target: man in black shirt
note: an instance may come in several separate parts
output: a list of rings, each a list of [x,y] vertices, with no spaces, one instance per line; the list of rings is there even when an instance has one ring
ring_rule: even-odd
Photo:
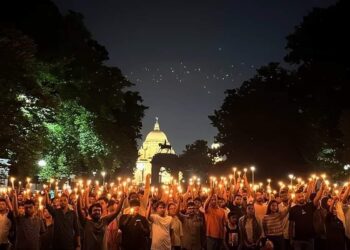
[[[54,209],[51,205],[47,204],[46,206],[49,212],[54,218],[54,226],[53,245],[55,250],[80,250],[80,238],[78,222],[77,216],[75,212],[69,208],[68,203],[68,196],[64,194],[60,197],[60,208]]]
[[[314,250],[314,232],[313,219],[316,208],[324,190],[325,185],[323,181],[321,186],[317,193],[315,197],[312,201],[307,202],[305,195],[302,191],[297,191],[295,198],[296,205],[291,208],[289,213],[290,227],[290,234],[292,237],[292,243],[295,250],[303,249],[308,250]],[[314,186],[310,182],[309,187]]]
[[[122,250],[143,250],[148,249],[148,238],[150,233],[149,226],[147,219],[139,214],[140,205],[140,201],[136,200],[130,200],[130,213],[122,215],[119,222],[119,227],[122,232]]]
[[[34,201],[30,200],[25,201],[24,205],[25,211],[25,216],[18,216],[18,207],[16,195],[15,196],[15,201],[14,212],[15,218],[14,218],[16,225],[16,236],[15,249],[22,250],[40,250],[40,235],[45,232],[45,228],[43,222],[39,217],[35,215],[35,205]]]
[[[115,211],[107,215],[102,217],[102,207],[100,203],[95,203],[89,207],[89,218],[84,216],[81,209],[81,203],[80,196],[78,199],[78,209],[79,219],[82,226],[84,230],[84,235],[83,250],[103,250],[103,239],[107,227],[118,215],[122,208],[125,197],[124,195],[120,201]]]
[[[242,196],[240,194],[236,194],[232,202],[228,204],[228,208],[229,208],[231,213],[237,216],[238,219],[244,215],[244,209],[242,205],[243,201]]]

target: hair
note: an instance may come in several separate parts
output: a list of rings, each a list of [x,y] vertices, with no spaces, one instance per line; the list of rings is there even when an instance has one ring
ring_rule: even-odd
[[[155,208],[159,208],[157,207],[162,206],[166,207],[166,206],[165,202],[161,201],[158,201],[156,204]]]
[[[98,198],[98,202],[99,201],[103,200],[107,205],[109,201],[107,197],[103,196],[103,197]]]
[[[138,198],[138,194],[135,192],[130,192],[128,198],[128,200],[131,200],[131,196],[132,196],[136,195]]]
[[[26,200],[24,203],[24,205],[31,205],[35,206],[35,202],[32,200]]]
[[[140,206],[140,201],[135,199],[131,200],[129,202],[130,207],[135,207]]]
[[[174,206],[176,207],[176,204],[172,202],[170,202],[167,207],[168,210],[169,208],[169,207],[173,205]]]
[[[89,215],[93,214],[92,213],[93,208],[96,207],[100,208],[102,212],[102,207],[99,203],[95,203],[91,205],[88,210]]]
[[[194,202],[188,202],[187,205],[187,207],[192,206],[193,206],[194,208],[195,204]]]
[[[278,204],[279,203],[275,200],[272,200],[268,203],[266,215],[268,215],[272,213],[271,208],[272,204],[274,203]]]
[[[110,199],[107,206],[108,208],[114,205],[115,203],[116,205],[116,201],[114,199]]]
[[[246,209],[249,207],[253,207],[254,209],[254,203],[250,202],[248,204],[247,202]]]
[[[60,198],[67,198],[68,201],[69,199],[70,198],[66,195],[68,194],[62,193]]]
[[[234,218],[239,219],[237,214],[233,212],[229,212],[228,214],[228,218],[232,217],[236,217]]]
[[[196,197],[193,201],[198,201],[202,203],[202,199],[200,197]]]
[[[6,200],[4,198],[0,198],[0,202],[2,202],[6,203]]]
[[[236,197],[241,197],[242,199],[242,195],[240,194],[235,194],[233,198],[235,201]]]

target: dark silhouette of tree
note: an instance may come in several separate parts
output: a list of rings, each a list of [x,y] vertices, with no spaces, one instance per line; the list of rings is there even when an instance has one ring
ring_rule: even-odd
[[[213,150],[208,147],[208,142],[204,140],[197,140],[191,144],[185,146],[185,149],[179,157],[180,168],[183,173],[185,178],[192,177],[189,175],[195,175],[200,176],[203,178],[207,177],[208,172],[210,171],[214,164],[214,154]]]
[[[305,17],[302,23],[296,27],[295,31],[287,37],[287,45],[288,53],[285,58],[286,62],[297,65],[296,70],[286,70],[275,64],[271,64],[258,70],[256,76],[242,84],[240,88],[227,91],[227,95],[222,106],[210,119],[219,132],[216,138],[223,145],[220,149],[220,153],[227,156],[228,163],[237,164],[255,164],[264,169],[279,174],[289,169],[296,170],[317,169],[330,169],[335,175],[342,174],[342,167],[348,160],[345,152],[349,152],[349,127],[345,125],[349,122],[350,67],[348,59],[350,54],[349,43],[349,38],[346,33],[349,21],[349,2],[341,0],[335,5],[325,9],[315,9]]]
[[[53,2],[48,0],[28,1],[15,0],[6,2],[0,10],[0,27],[5,31],[11,29],[21,33],[32,42],[33,51],[31,55],[36,65],[36,74],[31,80],[39,86],[39,90],[43,89],[45,95],[40,96],[40,101],[46,96],[57,101],[56,105],[46,106],[51,108],[57,120],[46,120],[42,116],[38,126],[44,129],[42,133],[36,133],[37,139],[43,141],[50,137],[45,144],[45,150],[33,147],[33,155],[40,155],[49,159],[54,172],[61,163],[67,168],[67,172],[78,172],[91,169],[99,169],[104,168],[110,171],[118,171],[122,169],[130,174],[137,158],[137,140],[140,136],[141,122],[146,107],[142,105],[142,99],[138,93],[128,89],[134,84],[125,79],[119,68],[108,66],[104,63],[108,60],[108,53],[104,47],[94,40],[84,24],[82,15],[72,11],[63,16]],[[61,133],[51,133],[55,124],[70,129],[71,134],[83,136],[72,137],[60,144],[54,143],[63,138]],[[22,69],[13,68],[10,75],[2,75],[8,84],[8,92],[18,84],[18,79],[12,79],[13,75],[23,76]],[[89,138],[97,138],[94,145],[105,149],[96,154],[91,154],[82,148],[88,149],[89,142],[83,140],[88,133],[95,136]],[[19,150],[14,153],[1,156],[10,158],[14,161],[18,161]],[[9,116],[9,120],[4,121],[4,126],[10,126],[15,115],[4,111]],[[25,127],[25,122],[33,123],[27,119],[15,124],[21,129]],[[36,165],[34,159],[26,162],[28,168]],[[61,108],[73,103],[78,106],[73,109]],[[23,145],[15,138],[11,138],[19,148]],[[12,96],[8,96],[9,100],[13,101],[18,97],[15,92]],[[67,123],[77,121],[82,122],[78,127]],[[0,138],[8,138],[8,134],[0,132]],[[14,39],[9,46],[19,46]],[[8,62],[12,62],[16,55],[11,55]],[[16,110],[21,110],[23,103]],[[70,114],[78,119],[71,119]],[[51,139],[55,134],[59,137]],[[1,61],[6,62],[2,56]],[[0,108],[7,110],[6,106]],[[2,34],[1,38],[8,35]],[[2,51],[7,49],[3,46]]]

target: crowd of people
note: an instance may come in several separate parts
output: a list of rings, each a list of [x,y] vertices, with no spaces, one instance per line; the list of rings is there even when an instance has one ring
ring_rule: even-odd
[[[97,250],[101,249],[116,250],[205,250],[239,249],[244,250],[271,249],[280,250],[339,250],[350,249],[350,212],[349,197],[350,185],[346,184],[340,186],[330,185],[324,177],[314,177],[305,182],[298,181],[295,185],[280,185],[278,190],[272,190],[270,180],[266,186],[249,183],[246,174],[225,178],[210,178],[209,187],[204,188],[196,178],[191,179],[186,190],[182,191],[181,186],[176,181],[157,187],[151,187],[149,174],[143,186],[133,185],[131,181],[118,180],[118,184],[78,181],[73,188],[67,185],[61,188],[51,182],[38,191],[33,191],[29,182],[22,187],[11,180],[12,186],[1,190],[0,207],[0,250],[17,249],[36,250],[40,249],[55,250]]]

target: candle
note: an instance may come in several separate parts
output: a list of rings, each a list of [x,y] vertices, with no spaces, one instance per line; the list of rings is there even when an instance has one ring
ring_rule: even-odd
[[[14,189],[14,183],[15,179],[16,178],[12,177],[11,176],[10,181],[11,179],[12,189]]]

